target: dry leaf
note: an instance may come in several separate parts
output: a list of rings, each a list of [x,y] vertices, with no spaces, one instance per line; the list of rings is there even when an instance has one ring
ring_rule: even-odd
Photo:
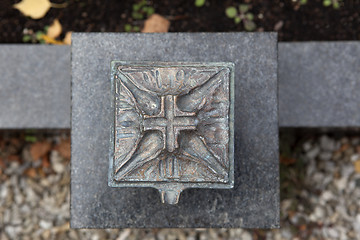
[[[152,14],[145,22],[142,32],[145,33],[164,32],[168,32],[170,25],[170,21],[158,14]]]
[[[51,38],[55,39],[56,38],[60,35],[62,31],[62,27],[58,19],[55,19],[51,25],[49,27],[47,31],[47,34],[46,35]]]
[[[46,141],[42,142],[37,142],[31,145],[30,149],[30,153],[33,160],[37,160],[46,155],[51,149],[51,143],[50,143]]]
[[[28,169],[24,172],[26,176],[33,178],[34,178],[38,175],[36,169],[34,168],[30,168]]]
[[[3,159],[3,158],[0,157],[0,169],[5,169],[6,167],[6,165]]]
[[[51,166],[50,161],[48,155],[45,155],[42,159],[42,168],[49,169]]]
[[[280,163],[284,164],[285,165],[290,165],[296,163],[296,159],[295,158],[291,158],[282,156],[280,156]]]
[[[354,166],[355,170],[356,173],[360,173],[360,160],[358,160],[354,162]]]
[[[42,35],[41,37],[45,42],[49,44],[63,45],[65,44],[61,41],[59,41],[46,35]]]
[[[63,40],[64,44],[71,45],[71,36],[72,32],[70,31],[68,31],[65,36]]]
[[[17,9],[25,15],[34,19],[39,19],[43,17],[44,17],[51,7],[51,4],[49,0],[22,0],[22,1],[18,3],[13,5],[13,7]]]
[[[21,159],[20,161],[20,156],[18,155],[10,155],[9,157],[8,155],[8,160],[11,161],[15,161],[20,163]]]
[[[70,139],[66,139],[68,140],[64,140],[58,145],[57,145],[55,149],[58,151],[61,156],[67,159],[70,159],[71,155],[71,144]]]

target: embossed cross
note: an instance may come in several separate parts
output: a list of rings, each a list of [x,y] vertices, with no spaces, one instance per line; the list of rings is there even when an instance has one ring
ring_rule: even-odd
[[[178,96],[170,95],[165,96],[161,96],[161,105],[159,114],[152,116],[148,115],[144,115],[144,121],[143,123],[144,131],[151,130],[157,130],[161,131],[163,135],[164,147],[167,151],[172,152],[178,147],[178,143],[177,139],[180,131],[183,130],[195,130],[198,122],[195,112],[184,112],[178,109],[176,101]]]

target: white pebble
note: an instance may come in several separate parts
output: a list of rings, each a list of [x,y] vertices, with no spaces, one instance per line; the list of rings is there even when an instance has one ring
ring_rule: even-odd
[[[241,235],[241,239],[244,240],[252,240],[253,239],[250,233],[246,231],[244,231]]]
[[[53,225],[51,222],[43,220],[40,220],[39,225],[42,229],[50,229]]]

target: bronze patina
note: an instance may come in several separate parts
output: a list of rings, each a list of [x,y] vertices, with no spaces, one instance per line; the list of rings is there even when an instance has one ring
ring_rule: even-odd
[[[186,188],[233,188],[233,144],[234,132],[233,123],[234,87],[234,63],[228,63],[129,62],[113,61],[111,65],[112,70],[111,83],[113,117],[115,122],[111,125],[109,171],[109,186],[116,187],[151,187],[156,188],[160,191],[162,201],[171,204],[178,203],[181,191]]]

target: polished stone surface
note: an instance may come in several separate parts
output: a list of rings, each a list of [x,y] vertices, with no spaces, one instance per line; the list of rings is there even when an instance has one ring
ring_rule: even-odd
[[[70,128],[70,105],[71,101],[70,96],[70,49],[66,46],[54,46],[27,44],[16,45],[0,44],[0,110],[1,114],[0,121],[0,128],[5,129],[38,128]]]
[[[279,79],[279,127],[360,127],[360,114],[358,106],[360,92],[354,90],[359,88],[359,66],[360,42],[322,42],[278,43]],[[70,46],[18,45],[5,45],[0,46],[1,71],[0,100],[0,111],[8,113],[0,118],[0,129],[23,128],[70,128],[70,71]],[[17,66],[21,66],[26,71],[18,70]],[[23,79],[23,81],[15,81],[15,79]]]
[[[304,42],[300,43],[279,43],[279,125],[282,127],[360,127],[360,42]]]
[[[210,33],[126,34],[74,33],[72,51],[72,148],[71,191],[71,226],[76,228],[173,227],[229,227],[270,228],[279,227],[279,191],[278,146],[277,89],[277,38],[275,33]],[[161,203],[158,191],[151,188],[116,188],[108,187],[107,183],[109,136],[111,118],[110,109],[110,61],[114,60],[141,61],[229,62],[235,62],[235,168],[234,189],[188,189],[183,192],[178,205],[165,205]]]

